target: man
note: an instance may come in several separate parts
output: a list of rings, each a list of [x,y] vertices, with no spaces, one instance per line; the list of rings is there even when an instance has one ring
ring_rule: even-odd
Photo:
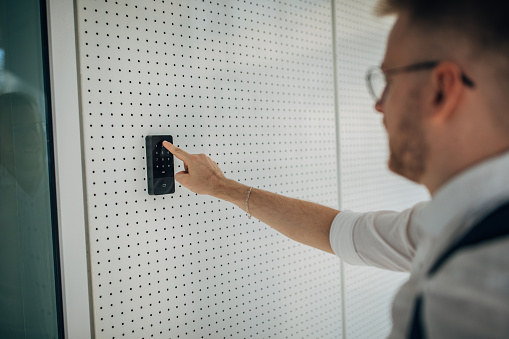
[[[507,5],[491,0],[386,0],[381,3],[381,13],[397,13],[397,20],[390,34],[381,71],[371,70],[367,77],[371,92],[376,99],[375,109],[383,114],[390,145],[389,169],[426,186],[433,199],[402,212],[378,212],[366,213],[342,212],[312,203],[284,197],[258,189],[253,189],[225,177],[215,162],[204,155],[191,155],[165,141],[164,146],[185,163],[185,171],[176,174],[176,180],[195,193],[206,194],[231,202],[292,239],[337,255],[348,263],[411,272],[410,277],[397,294],[393,307],[393,328],[389,338],[427,337],[434,338],[509,338],[509,274],[508,237],[501,237],[452,254],[433,276],[429,273],[441,255],[495,209],[509,201],[509,95],[509,25],[506,20]],[[377,79],[383,79],[382,86],[376,86]]]

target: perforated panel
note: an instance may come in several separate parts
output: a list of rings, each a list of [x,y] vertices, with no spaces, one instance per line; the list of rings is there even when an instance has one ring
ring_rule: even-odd
[[[371,66],[380,64],[383,58],[387,35],[393,22],[393,18],[377,18],[372,14],[376,0],[337,0],[336,5],[338,64],[340,119],[340,160],[341,196],[342,208],[363,211],[387,209],[401,210],[427,198],[427,194],[424,189],[394,175],[387,170],[388,151],[385,132],[381,121],[382,115],[375,113],[373,101],[369,95],[364,81],[366,70]],[[372,268],[356,267],[345,265],[345,299],[344,304],[346,323],[346,334],[348,339],[357,338],[384,338],[391,328],[390,307],[395,292],[402,282],[407,278],[406,274],[394,273]]]
[[[90,253],[96,337],[163,338],[337,338],[341,336],[340,274],[336,258],[287,239],[230,204],[205,196],[198,196],[178,185],[174,195],[152,197],[146,193],[144,136],[150,134],[172,134],[176,144],[191,153],[207,153],[218,163],[228,177],[267,190],[337,207],[337,188],[331,14],[330,1],[147,1],[77,0],[78,22]],[[182,162],[176,161],[176,171],[183,170]]]

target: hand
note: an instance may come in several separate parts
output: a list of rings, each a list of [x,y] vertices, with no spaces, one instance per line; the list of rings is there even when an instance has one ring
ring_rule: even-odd
[[[185,187],[197,194],[205,194],[214,196],[223,190],[228,180],[219,167],[213,160],[204,154],[190,154],[166,141],[163,141],[163,146],[176,157],[184,162],[184,168],[185,170],[175,174],[175,179]]]

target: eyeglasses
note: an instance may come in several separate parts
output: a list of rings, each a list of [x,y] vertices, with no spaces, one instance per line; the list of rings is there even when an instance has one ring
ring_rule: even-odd
[[[367,72],[366,77],[366,81],[368,89],[375,102],[382,102],[383,99],[387,90],[387,77],[390,76],[408,72],[412,72],[424,70],[431,70],[440,64],[440,61],[428,61],[391,69],[384,71],[378,66],[371,67]],[[475,83],[466,75],[462,72],[462,82],[467,86],[471,88],[475,88]]]

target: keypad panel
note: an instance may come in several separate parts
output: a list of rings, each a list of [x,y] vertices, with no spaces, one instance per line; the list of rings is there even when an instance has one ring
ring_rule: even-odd
[[[163,140],[160,140],[155,146],[153,150],[153,172],[154,178],[159,178],[170,177],[174,176],[173,156],[162,144]]]

